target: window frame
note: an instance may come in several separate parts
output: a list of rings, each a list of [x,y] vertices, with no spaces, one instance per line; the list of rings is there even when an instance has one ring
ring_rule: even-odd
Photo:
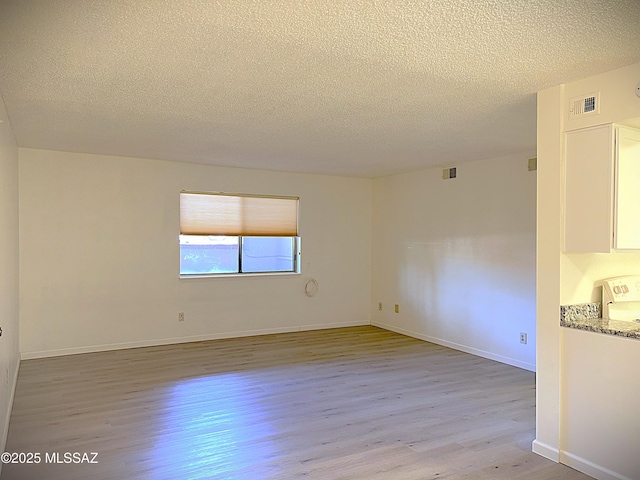
[[[221,192],[213,192],[191,191],[182,190],[179,194],[198,195],[206,195],[236,197],[250,197],[255,199],[266,198],[264,199],[296,200],[296,231],[297,235],[283,235],[263,234],[241,235],[243,234],[213,235],[186,233],[180,232],[178,242],[180,258],[179,261],[179,278],[184,279],[219,277],[234,277],[288,275],[299,275],[301,272],[301,238],[299,232],[299,215],[300,211],[299,202],[299,197],[255,194],[241,194]],[[227,272],[213,273],[209,272],[197,273],[182,273],[180,268],[182,263],[182,252],[180,240],[180,235],[191,236],[221,236],[236,237],[238,240],[238,272]],[[292,270],[251,271],[247,272],[243,272],[243,242],[245,238],[290,238],[292,241]],[[182,203],[180,209],[180,220],[182,223]]]

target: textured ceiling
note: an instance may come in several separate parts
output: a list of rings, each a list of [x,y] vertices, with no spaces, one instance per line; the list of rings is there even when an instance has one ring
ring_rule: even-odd
[[[375,176],[535,150],[536,138],[536,91],[640,61],[640,1],[634,0],[435,0],[428,1],[322,0],[293,1],[125,0],[0,0],[0,90],[19,146],[162,159],[220,165],[318,173]]]

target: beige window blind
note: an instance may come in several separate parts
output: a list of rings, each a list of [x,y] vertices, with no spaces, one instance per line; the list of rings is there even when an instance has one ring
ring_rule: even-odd
[[[251,195],[185,192],[180,193],[180,233],[187,235],[266,236],[298,236],[298,197],[280,197]]]

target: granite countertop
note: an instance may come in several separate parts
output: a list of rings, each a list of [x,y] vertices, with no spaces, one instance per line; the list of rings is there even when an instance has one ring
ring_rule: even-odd
[[[560,307],[560,326],[590,331],[611,335],[640,339],[640,323],[623,321],[610,320],[602,317],[602,307],[600,302],[596,302],[574,305],[566,305]]]

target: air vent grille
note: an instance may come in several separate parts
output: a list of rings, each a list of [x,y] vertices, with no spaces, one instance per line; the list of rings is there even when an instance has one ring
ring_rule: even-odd
[[[591,93],[587,95],[573,98],[570,102],[569,113],[570,113],[569,117],[572,119],[589,115],[599,114],[599,92],[597,93]]]
[[[453,179],[457,177],[457,170],[456,166],[451,168],[447,168],[443,170],[443,179]]]
[[[595,111],[596,99],[594,96],[593,96],[586,98],[584,101],[584,113],[587,113]]]

